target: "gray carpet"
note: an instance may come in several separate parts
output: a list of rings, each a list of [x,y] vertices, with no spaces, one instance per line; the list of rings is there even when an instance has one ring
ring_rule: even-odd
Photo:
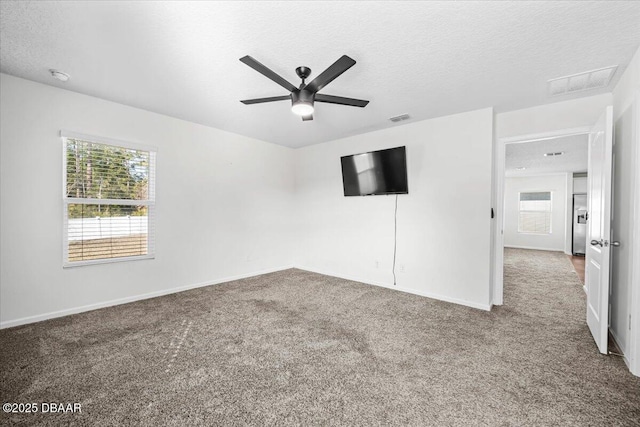
[[[508,249],[505,261],[506,283],[505,305],[487,312],[295,269],[0,331],[2,402],[81,402],[81,414],[0,414],[0,424],[33,425],[415,425],[493,425],[640,425],[640,379],[632,376],[620,358],[598,354],[585,324],[584,294],[570,262],[563,254]]]

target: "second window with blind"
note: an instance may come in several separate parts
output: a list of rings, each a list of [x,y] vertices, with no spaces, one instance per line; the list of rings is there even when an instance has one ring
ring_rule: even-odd
[[[518,233],[539,234],[551,234],[552,194],[550,191],[541,191],[539,192],[523,192],[519,193],[519,206],[518,229]]]
[[[63,220],[64,256],[63,265],[67,267],[83,265],[154,257],[155,203],[155,164],[156,152],[154,148],[109,139],[75,134],[62,131],[64,172],[63,177]]]

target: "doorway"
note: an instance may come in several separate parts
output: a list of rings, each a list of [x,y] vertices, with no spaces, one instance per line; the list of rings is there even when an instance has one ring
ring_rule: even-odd
[[[502,248],[506,241],[506,216],[504,212],[507,205],[506,168],[506,154],[509,143],[533,143],[569,135],[588,134],[588,190],[588,211],[587,234],[586,257],[585,286],[587,305],[586,322],[600,353],[608,354],[608,330],[610,309],[610,269],[611,249],[615,246],[619,246],[619,242],[611,240],[612,233],[611,220],[612,199],[613,135],[613,106],[607,106],[595,124],[586,130],[570,132],[558,132],[532,138],[515,138],[511,141],[501,140],[498,145],[496,168],[499,186],[495,188],[501,202],[498,206],[499,232],[495,241],[495,248]],[[494,282],[494,290],[498,291],[496,300],[502,302],[502,295],[504,291],[503,272],[495,267],[504,262],[504,253],[496,249],[495,254],[494,276],[499,280]],[[520,198],[520,200],[550,200],[549,192],[540,193],[544,198]],[[559,152],[544,154],[553,157],[564,154]]]
[[[586,175],[587,170],[589,127],[503,139],[498,141],[496,154],[497,178],[496,200],[500,203],[497,216],[495,241],[499,254],[495,258],[494,300],[496,304],[504,304],[504,286],[505,250],[519,250],[518,257],[526,256],[527,251],[546,251],[562,254],[564,263],[570,266],[574,250],[574,194],[587,194]],[[575,273],[577,280],[584,276],[583,270]]]
[[[564,275],[574,255],[581,253],[584,257],[586,242],[586,202],[578,206],[579,210],[575,214],[576,201],[586,197],[587,186],[586,175],[588,164],[588,134],[576,134],[531,141],[527,140],[505,144],[504,207],[503,235],[504,239],[505,257],[531,258],[536,261],[527,267],[531,274],[540,275],[540,279],[552,279]],[[577,286],[584,286],[579,280],[580,272],[584,278],[584,262],[581,271],[568,277],[569,281]],[[539,254],[540,250],[550,254]],[[573,221],[577,216],[578,224]],[[545,264],[537,266],[535,262]]]

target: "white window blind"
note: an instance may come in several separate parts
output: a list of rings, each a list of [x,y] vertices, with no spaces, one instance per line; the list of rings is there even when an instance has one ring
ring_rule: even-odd
[[[551,234],[551,217],[552,207],[551,192],[523,192],[519,194],[519,210],[518,233]]]
[[[153,258],[155,250],[154,228],[155,222],[155,161],[156,153],[154,149],[137,147],[128,143],[78,135],[62,132],[64,165],[63,182],[64,210],[63,214],[64,266],[72,266],[134,259]]]

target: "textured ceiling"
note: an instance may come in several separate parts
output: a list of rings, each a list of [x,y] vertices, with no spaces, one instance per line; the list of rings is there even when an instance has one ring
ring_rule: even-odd
[[[611,91],[640,43],[640,2],[182,2],[41,2],[7,1],[0,4],[0,68],[2,72],[291,147],[298,147],[444,115],[493,106],[500,112]],[[291,113],[288,101],[246,106],[239,99],[284,95],[287,91],[237,60],[249,54],[296,85],[300,84],[294,70],[303,64],[313,70],[312,79],[345,53],[358,63],[320,92],[328,94],[371,100],[365,109],[317,103],[315,121],[303,122]],[[608,88],[551,98],[546,93],[548,79],[616,64],[621,65]],[[52,79],[46,70],[53,67],[71,74],[71,80],[65,84]],[[413,118],[395,125],[387,119],[405,112]]]
[[[588,160],[588,135],[575,135],[538,141],[506,144],[505,175],[510,177],[569,172],[586,172]],[[562,156],[545,157],[544,154],[550,152],[564,152]],[[525,170],[517,170],[524,166]]]

